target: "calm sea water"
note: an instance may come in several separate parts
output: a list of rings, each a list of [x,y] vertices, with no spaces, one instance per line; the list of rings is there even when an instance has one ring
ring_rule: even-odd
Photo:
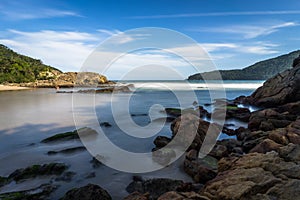
[[[16,169],[34,164],[39,164],[51,162],[63,162],[70,165],[70,170],[77,173],[72,181],[68,183],[63,183],[53,194],[52,199],[60,198],[69,188],[79,187],[91,182],[98,184],[109,191],[115,200],[127,195],[125,188],[130,183],[132,174],[120,172],[104,166],[94,170],[89,162],[92,157],[88,152],[82,152],[70,155],[63,155],[47,156],[47,151],[82,145],[79,141],[71,141],[53,145],[40,144],[41,140],[54,134],[75,129],[73,113],[80,113],[80,120],[76,121],[78,127],[88,126],[91,118],[95,114],[99,122],[109,122],[113,127],[103,129],[106,135],[113,143],[124,149],[135,152],[149,152],[154,146],[152,142],[157,135],[171,136],[170,124],[166,123],[156,135],[145,139],[136,139],[124,133],[117,125],[112,113],[112,107],[117,108],[115,115],[118,115],[118,123],[127,123],[129,117],[140,126],[146,126],[151,120],[148,114],[150,109],[152,119],[159,119],[163,116],[160,110],[164,107],[191,107],[195,100],[201,105],[212,102],[210,96],[221,97],[219,84],[215,82],[210,83],[213,90],[209,92],[207,86],[204,82],[194,82],[188,85],[184,82],[173,82],[150,81],[146,82],[131,82],[137,89],[133,94],[116,94],[112,100],[111,94],[57,94],[54,89],[36,89],[24,91],[0,92],[0,110],[1,114],[0,127],[0,176],[7,176]],[[226,98],[231,99],[241,95],[249,95],[258,87],[262,85],[262,81],[227,81],[222,85],[226,90]],[[145,177],[165,177],[192,181],[181,169],[179,161],[162,170],[141,175]],[[48,180],[36,179],[22,184],[11,184],[0,189],[0,193],[10,191],[35,187]],[[96,172],[96,177],[89,179],[84,178],[89,172]],[[236,127],[246,125],[230,119],[227,123],[235,123]],[[136,115],[131,117],[122,112],[124,108],[128,109],[131,114]],[[195,93],[196,99],[191,96],[191,88]],[[205,108],[211,110],[210,105]]]

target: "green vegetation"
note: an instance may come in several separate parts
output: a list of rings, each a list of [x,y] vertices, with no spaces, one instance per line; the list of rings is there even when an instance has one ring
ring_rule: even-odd
[[[27,56],[21,55],[13,51],[7,47],[0,44],[0,83],[8,82],[9,83],[15,83],[32,82],[36,80],[54,79],[57,74],[61,73],[61,71],[52,67],[43,64],[41,60],[34,59]]]
[[[59,175],[65,171],[68,167],[65,164],[61,163],[49,163],[51,164],[37,165],[33,165],[24,169],[19,169],[12,173],[8,178],[8,179],[18,181],[30,178],[34,178],[38,176],[47,175]]]
[[[264,80],[268,79],[281,72],[292,67],[293,60],[299,56],[300,52],[300,50],[299,50],[278,57],[259,62],[240,70],[221,70],[219,71],[224,81],[225,80]],[[189,76],[188,80],[217,80],[218,78],[218,74],[215,70],[210,72],[200,73]]]
[[[237,110],[239,108],[236,106],[227,106],[226,109],[229,110]]]
[[[77,131],[77,130],[69,132],[68,132],[57,134],[53,136],[47,138],[41,141],[42,143],[46,143],[60,141],[62,140],[77,139],[79,138]]]

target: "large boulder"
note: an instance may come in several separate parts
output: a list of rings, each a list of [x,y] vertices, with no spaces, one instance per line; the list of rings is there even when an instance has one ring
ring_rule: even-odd
[[[222,127],[216,124],[207,122],[207,121],[201,119],[195,115],[189,113],[181,116],[175,119],[171,125],[171,127],[173,138],[176,138],[175,142],[176,142],[180,145],[186,146],[184,145],[190,144],[189,149],[187,150],[194,149],[198,151],[199,151],[206,136],[208,136],[209,140],[211,140],[207,142],[214,144],[222,129]],[[176,137],[174,136],[179,136],[177,135],[180,134],[180,137]]]
[[[63,200],[72,200],[76,199],[85,200],[100,200],[98,199],[105,200],[110,200],[112,199],[108,192],[100,187],[101,186],[90,184],[80,188],[76,188],[69,191],[60,199]]]
[[[300,65],[298,64],[298,60],[295,60],[295,64],[294,68],[285,71],[279,74],[268,80],[250,96],[244,99],[244,101],[253,105],[265,107],[273,107],[291,102],[300,101]]]
[[[188,152],[184,161],[184,171],[193,178],[193,180],[197,183],[205,184],[208,181],[216,177],[217,173],[217,161],[214,157],[207,156],[204,158],[198,158],[197,151],[192,149],[190,152]]]
[[[293,162],[287,162],[275,152],[270,152],[266,154],[254,153],[247,154],[241,157],[225,158],[219,162],[219,173],[217,177],[206,184],[200,194],[216,200],[220,199],[227,200],[271,199],[279,199],[283,200],[294,199],[295,197],[299,197],[300,193],[299,187],[300,169],[300,165]]]
[[[126,191],[130,193],[138,192],[138,193],[142,194],[149,193],[148,198],[151,200],[156,199],[163,194],[170,191],[175,191],[183,185],[183,181],[179,180],[175,180],[163,178],[158,178],[156,179],[151,179],[147,180],[137,179],[134,180],[127,186]]]

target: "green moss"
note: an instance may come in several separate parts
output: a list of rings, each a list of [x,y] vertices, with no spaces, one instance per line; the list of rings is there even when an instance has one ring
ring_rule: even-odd
[[[76,129],[75,131],[62,133],[58,134],[55,135],[47,138],[41,141],[41,142],[45,143],[58,141],[63,140],[74,139],[78,139],[79,137]]]
[[[33,165],[24,169],[19,169],[12,173],[8,178],[8,179],[18,181],[29,178],[34,178],[38,176],[47,175],[59,175],[68,168],[65,164],[59,163],[49,163],[51,164],[37,165]]]
[[[239,108],[236,106],[227,106],[226,109],[229,110],[237,110]]]

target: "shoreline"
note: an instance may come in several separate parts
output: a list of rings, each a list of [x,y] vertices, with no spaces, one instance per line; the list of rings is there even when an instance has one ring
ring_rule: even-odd
[[[11,91],[26,90],[31,89],[33,88],[25,87],[16,86],[4,85],[0,85],[0,92],[3,91]]]

